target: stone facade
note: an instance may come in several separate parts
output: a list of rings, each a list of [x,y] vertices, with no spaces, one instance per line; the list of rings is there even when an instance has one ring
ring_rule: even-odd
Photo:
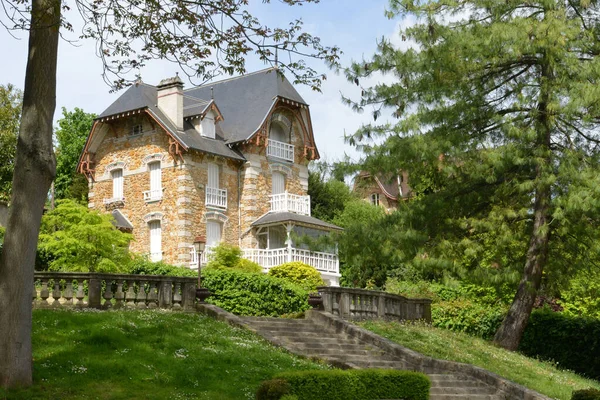
[[[190,265],[190,250],[195,236],[206,236],[206,222],[211,218],[222,223],[222,242],[245,247],[256,247],[257,242],[250,225],[270,210],[269,196],[272,192],[272,172],[282,172],[285,176],[285,190],[291,194],[306,195],[308,188],[308,160],[304,155],[304,143],[300,121],[295,120],[292,127],[291,142],[294,146],[294,162],[267,156],[266,141],[250,140],[239,147],[246,161],[240,161],[192,150],[183,153],[181,159],[170,154],[169,134],[147,117],[139,115],[135,117],[123,117],[110,122],[110,126],[94,156],[95,168],[94,180],[90,179],[89,207],[106,213],[117,207],[133,226],[134,239],[130,245],[131,252],[146,254],[150,251],[149,221],[160,220],[162,235],[162,261],[178,265]],[[227,208],[207,207],[205,202],[209,162],[218,165],[220,189],[227,190]],[[162,199],[158,201],[145,201],[143,192],[150,190],[150,176],[148,162],[161,162]],[[113,181],[111,173],[114,169],[123,169],[123,202],[104,203],[113,197]],[[142,124],[142,133],[132,135],[132,126]]]

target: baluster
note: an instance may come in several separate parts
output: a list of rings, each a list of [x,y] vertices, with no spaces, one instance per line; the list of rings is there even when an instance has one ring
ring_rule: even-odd
[[[60,307],[61,305],[60,301],[61,295],[60,280],[58,279],[54,279],[54,289],[52,293],[52,296],[54,300],[52,304],[52,307]]]
[[[124,280],[120,279],[116,281],[117,285],[117,289],[114,297],[115,299],[115,304],[113,308],[118,309],[123,307],[123,301],[125,297],[125,293],[123,291],[123,281]]]
[[[157,283],[153,281],[149,282],[149,290],[147,298],[148,300],[148,308],[149,308],[153,309],[158,307],[158,298]]]
[[[176,282],[174,283],[173,302],[173,309],[176,310],[181,310],[182,306],[181,307],[181,302],[182,298],[180,292],[181,288],[181,284],[180,282]]]
[[[46,278],[42,278],[42,288],[40,294],[41,300],[40,307],[50,307],[50,303],[46,300],[49,298],[49,291],[48,286],[49,280]]]
[[[127,284],[128,288],[126,295],[126,307],[131,307],[131,308],[135,307],[135,300],[134,281],[132,280],[127,280]]]
[[[136,299],[137,301],[137,307],[141,309],[145,309],[146,307],[146,298],[147,298],[145,290],[145,285],[146,281],[141,280],[139,283],[138,291]]]
[[[106,286],[105,291],[103,295],[103,297],[105,300],[103,307],[104,309],[108,309],[112,308],[112,300],[113,296],[112,287],[112,280],[111,280],[106,279],[105,282]]]
[[[73,305],[73,286],[72,281],[71,279],[67,279],[66,284],[64,295],[65,300],[64,305],[71,306]]]
[[[78,308],[84,308],[85,304],[83,300],[85,296],[84,291],[84,280],[82,279],[77,279],[77,292],[75,297],[77,298],[77,303],[74,305]]]

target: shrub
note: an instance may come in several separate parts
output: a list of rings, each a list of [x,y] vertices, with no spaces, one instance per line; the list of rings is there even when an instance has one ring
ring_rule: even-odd
[[[519,350],[527,355],[557,362],[560,367],[569,369],[595,379],[600,379],[600,337],[600,320],[590,318],[576,317],[550,311],[545,308],[532,313],[520,344]]]
[[[272,381],[263,382],[257,393],[257,400],[267,399],[267,397],[260,397],[261,390],[263,385],[271,386],[273,380],[283,380],[289,383],[291,394],[303,400],[319,400],[323,399],[334,400],[343,399],[364,400],[401,398],[408,400],[425,400],[429,398],[430,382],[427,376],[418,372],[378,369],[368,369],[364,370],[331,370],[288,372],[277,374]]]
[[[275,267],[271,268],[268,273],[270,276],[279,277],[295,284],[297,284],[310,291],[314,291],[319,286],[323,286],[324,282],[319,272],[313,267],[307,264],[300,262],[288,262]]]
[[[578,316],[591,317],[600,319],[600,271],[593,269],[581,268],[577,275],[570,280],[568,288],[561,292],[561,298],[559,304],[564,308],[564,312],[573,316]]]
[[[589,388],[591,389],[587,389],[574,391],[572,395],[571,400],[600,400],[600,390]]]
[[[298,313],[309,309],[307,300],[309,292],[282,279],[263,274],[249,273],[231,269],[207,269],[203,274],[203,286],[207,287],[213,294],[207,301],[237,315],[260,316],[278,316],[284,314]]]
[[[257,392],[256,399],[259,400],[279,400],[285,397],[289,397],[288,395],[290,392],[291,386],[286,380],[282,379],[272,379],[267,381],[262,382]]]
[[[155,262],[149,261],[146,257],[138,255],[130,262],[127,269],[127,273],[131,274],[148,275],[180,276],[193,277],[197,276],[197,272],[188,268],[175,266],[161,262]]]
[[[433,326],[454,331],[462,332],[485,339],[491,339],[501,324],[507,310],[505,306],[478,303],[470,299],[461,298],[454,300],[437,302],[432,304],[432,322]]]
[[[237,246],[224,243],[220,243],[218,246],[214,247],[208,257],[209,261],[206,268],[222,268],[220,267],[232,268],[236,266],[241,258],[242,254],[241,249]]]
[[[234,269],[239,270],[245,272],[258,273],[262,273],[263,268],[258,264],[250,260],[242,258],[238,262],[235,266]]]

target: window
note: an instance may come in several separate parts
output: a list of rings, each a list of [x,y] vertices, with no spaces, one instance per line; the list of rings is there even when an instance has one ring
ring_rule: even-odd
[[[207,233],[206,238],[206,247],[214,247],[218,245],[221,241],[222,229],[222,223],[218,221],[214,220],[208,220],[206,224]]]
[[[131,135],[138,135],[142,133],[143,133],[143,128],[142,124],[136,124],[132,126]]]
[[[201,134],[202,136],[214,139],[215,137],[215,121],[214,114],[211,112],[207,112],[201,123]]]
[[[208,187],[211,188],[219,189],[219,167],[217,164],[209,163],[208,166]]]
[[[371,204],[374,205],[378,206],[380,203],[379,199],[379,195],[378,193],[374,193],[372,194],[371,195]]]
[[[115,169],[111,171],[111,175],[113,183],[113,200],[122,200],[123,198],[123,169],[118,168],[120,169]]]
[[[162,162],[158,161],[148,163],[148,167],[150,174],[150,190],[143,193],[145,201],[157,201],[162,199],[162,180],[161,163]]]
[[[151,261],[156,262],[162,260],[162,241],[161,220],[154,220],[149,222],[150,240],[150,257]]]
[[[283,173],[279,172],[273,172],[272,175],[272,194],[274,195],[281,194],[285,192],[285,176]]]
[[[286,247],[287,235],[285,228],[282,226],[272,226],[268,228],[269,240],[269,249],[275,249],[282,248]]]

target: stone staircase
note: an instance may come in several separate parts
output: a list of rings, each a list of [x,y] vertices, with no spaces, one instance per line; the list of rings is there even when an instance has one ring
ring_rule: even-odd
[[[406,369],[406,363],[397,356],[386,353],[383,349],[331,329],[324,328],[307,319],[290,319],[243,317],[242,322],[245,326],[261,335],[274,344],[281,346],[293,353],[310,358],[322,360],[337,367],[357,369],[362,368],[383,368]],[[429,374],[431,382],[430,400],[499,400],[507,398],[501,391],[476,379],[461,375],[447,374]]]

